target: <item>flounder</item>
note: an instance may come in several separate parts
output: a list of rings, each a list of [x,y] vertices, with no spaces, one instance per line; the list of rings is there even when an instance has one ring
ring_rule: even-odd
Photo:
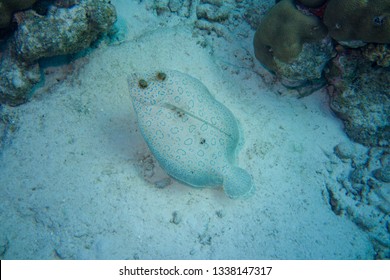
[[[133,106],[136,113],[140,130],[149,148],[161,166],[168,174],[176,179],[194,187],[215,187],[222,186],[226,194],[231,198],[245,197],[252,193],[253,186],[250,174],[245,170],[235,166],[236,151],[240,136],[237,122],[231,111],[214,98],[200,81],[186,74],[176,71],[165,71],[145,73],[135,73],[129,76],[128,83]]]

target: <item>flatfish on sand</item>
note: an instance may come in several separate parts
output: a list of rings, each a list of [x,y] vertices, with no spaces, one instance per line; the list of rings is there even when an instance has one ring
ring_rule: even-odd
[[[240,136],[237,122],[231,111],[215,99],[198,79],[177,71],[170,70],[145,73],[134,73],[129,76],[128,83],[133,106],[137,116],[140,130],[149,148],[163,169],[171,176],[178,180],[194,187],[217,187],[222,186],[226,194],[231,198],[247,197],[252,193],[253,187],[251,175],[245,170],[235,165],[236,151]]]

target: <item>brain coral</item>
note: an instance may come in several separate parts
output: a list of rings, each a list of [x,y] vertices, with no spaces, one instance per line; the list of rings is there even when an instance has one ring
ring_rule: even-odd
[[[366,42],[379,43],[390,43],[390,0],[329,0],[324,16],[324,24],[328,27],[331,38],[332,37],[338,41],[349,41],[358,40]]]
[[[319,41],[324,38],[327,34],[326,28],[318,18],[314,16],[304,14],[297,9],[293,0],[282,0],[269,11],[260,24],[255,34],[254,43],[255,56],[263,65],[273,71],[277,71],[278,68],[274,60],[274,56],[283,62],[288,63],[292,62],[300,54],[304,43]]]

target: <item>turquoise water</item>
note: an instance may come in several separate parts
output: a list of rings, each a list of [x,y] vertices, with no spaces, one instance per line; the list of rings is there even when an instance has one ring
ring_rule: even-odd
[[[251,1],[243,1],[242,6],[230,0],[220,7],[215,1],[201,2],[197,7],[171,1],[171,7],[151,1],[132,1],[116,0],[117,21],[112,32],[99,38],[90,48],[70,57],[53,57],[40,61],[41,80],[30,94],[29,101],[16,107],[1,104],[0,137],[0,259],[371,259],[388,257],[388,187],[385,183],[375,189],[364,187],[370,182],[380,182],[372,175],[386,151],[371,149],[352,142],[343,130],[343,124],[329,108],[329,98],[324,88],[300,99],[297,91],[287,88],[255,59],[252,42],[255,31],[252,25],[274,2],[264,0],[258,8],[260,14],[249,14]],[[234,163],[250,174],[255,189],[247,199],[229,199],[221,187],[195,188],[172,178],[166,163],[159,164],[151,152],[141,132],[128,87],[128,78],[133,74],[170,69],[195,78],[206,86],[212,97],[234,115],[243,138]],[[203,10],[211,7],[221,18],[220,22],[201,16]],[[371,164],[364,170],[357,168],[367,162]],[[194,158],[188,158],[179,165],[184,166]]]

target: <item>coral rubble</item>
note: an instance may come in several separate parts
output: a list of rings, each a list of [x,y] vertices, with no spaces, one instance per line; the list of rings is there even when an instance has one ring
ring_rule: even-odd
[[[375,250],[377,259],[390,259],[390,187],[389,182],[390,150],[381,148],[368,148],[358,144],[346,143],[341,143],[334,147],[334,153],[327,155],[329,158],[327,169],[328,174],[325,175],[326,186],[326,190],[324,194],[332,210],[336,215],[348,217],[359,227],[369,235]]]

